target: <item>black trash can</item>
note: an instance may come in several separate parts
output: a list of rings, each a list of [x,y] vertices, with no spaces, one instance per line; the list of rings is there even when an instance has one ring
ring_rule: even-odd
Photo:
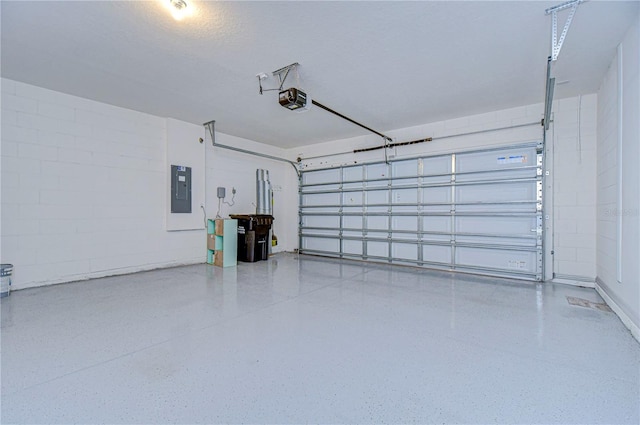
[[[254,262],[268,259],[268,251],[269,233],[274,218],[270,215],[230,215],[230,218],[238,220],[238,246],[237,257],[239,261],[248,262]]]

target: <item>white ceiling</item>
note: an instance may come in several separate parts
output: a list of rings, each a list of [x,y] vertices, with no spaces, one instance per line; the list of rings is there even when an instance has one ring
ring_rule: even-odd
[[[180,21],[174,20],[160,1],[1,1],[1,70],[4,77],[160,116],[171,117],[198,124],[214,119],[218,131],[278,146],[291,147],[365,134],[364,130],[317,108],[305,113],[293,113],[278,105],[276,91],[259,96],[256,74],[263,71],[271,77],[263,85],[275,88],[276,81],[270,72],[293,62],[300,62],[300,84],[314,99],[381,132],[435,121],[543,101],[546,61],[549,52],[551,19],[543,11],[562,2],[532,1],[506,2],[210,2],[190,0],[196,13]],[[588,1],[580,5],[554,70],[558,81],[570,80],[556,88],[556,98],[595,92],[627,28],[638,15],[639,1],[617,2]],[[568,12],[560,12],[560,28]]]

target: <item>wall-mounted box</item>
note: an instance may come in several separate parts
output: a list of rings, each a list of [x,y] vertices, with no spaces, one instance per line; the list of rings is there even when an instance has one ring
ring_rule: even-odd
[[[175,165],[171,165],[171,213],[192,213],[192,198],[191,167]]]

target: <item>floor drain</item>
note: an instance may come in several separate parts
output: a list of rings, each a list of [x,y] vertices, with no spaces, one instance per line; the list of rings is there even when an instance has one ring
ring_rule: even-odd
[[[598,303],[590,301],[585,299],[566,296],[567,300],[570,305],[574,305],[582,307],[594,309],[607,312],[612,312],[611,308],[605,303]]]

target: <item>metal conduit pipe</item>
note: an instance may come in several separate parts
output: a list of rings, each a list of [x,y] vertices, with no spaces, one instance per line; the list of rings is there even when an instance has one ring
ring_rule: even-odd
[[[541,126],[541,121],[527,123],[511,126],[494,128],[490,129],[461,133],[429,138],[421,139],[408,142],[401,142],[390,144],[381,145],[376,147],[359,149],[348,151],[326,154],[308,157],[304,158],[300,157],[296,160],[299,162],[309,160],[342,155],[362,152],[380,149],[414,144],[456,137],[467,136],[512,129],[533,126]]]
[[[290,160],[270,155],[235,147],[217,143],[215,141],[214,131],[214,127],[215,121],[211,121],[203,124],[209,131],[211,136],[213,146],[225,149],[243,153],[251,155],[265,158],[277,161],[289,163],[295,170],[299,178],[300,172],[296,163]]]

